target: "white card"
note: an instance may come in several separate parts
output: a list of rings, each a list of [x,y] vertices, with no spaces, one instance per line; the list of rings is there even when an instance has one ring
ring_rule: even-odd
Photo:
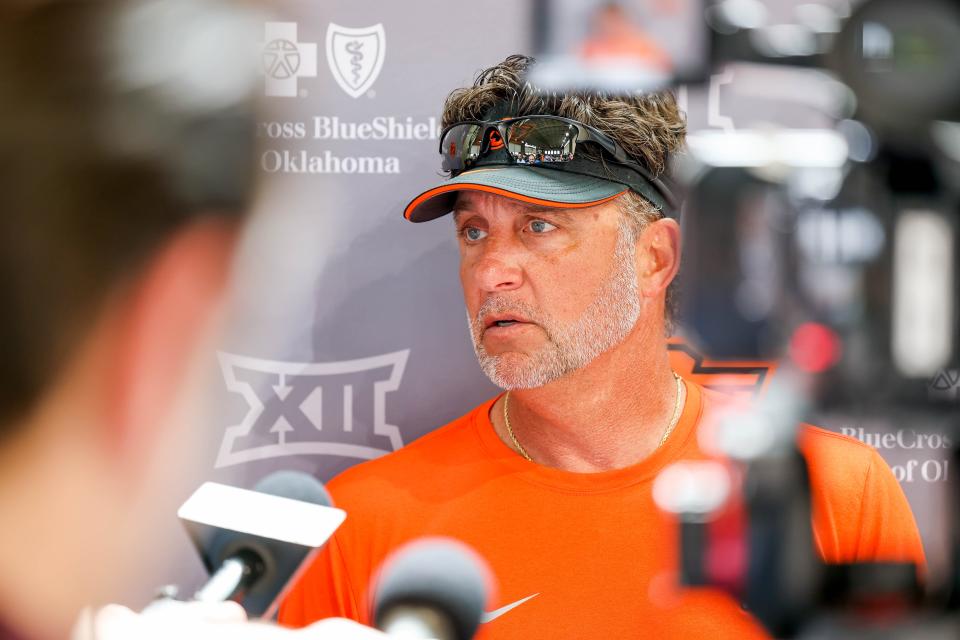
[[[178,510],[178,517],[187,521],[318,549],[330,538],[346,518],[346,513],[339,509],[266,494],[207,481],[197,489]]]

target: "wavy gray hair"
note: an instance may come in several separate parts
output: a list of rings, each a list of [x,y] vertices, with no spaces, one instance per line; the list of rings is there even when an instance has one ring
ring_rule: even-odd
[[[686,134],[686,121],[670,91],[651,94],[638,93],[627,95],[618,95],[606,92],[576,92],[560,93],[543,91],[525,80],[526,70],[536,62],[529,56],[511,55],[502,62],[479,73],[472,86],[456,89],[448,95],[443,108],[442,123],[444,127],[459,121],[487,117],[492,110],[504,110],[504,115],[520,116],[538,114],[548,114],[571,118],[604,132],[620,144],[627,153],[639,160],[656,176],[665,171],[669,154],[682,148]]]

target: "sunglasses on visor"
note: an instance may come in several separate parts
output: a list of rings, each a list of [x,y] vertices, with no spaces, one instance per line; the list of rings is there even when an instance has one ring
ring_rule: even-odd
[[[584,164],[582,154],[578,154],[579,145],[584,142],[596,143],[611,156],[615,162],[637,173],[673,206],[676,202],[673,195],[663,182],[627,154],[619,144],[601,131],[572,119],[549,115],[532,115],[492,121],[461,121],[446,127],[440,134],[440,150],[443,170],[449,171],[452,177],[475,166],[481,157],[500,150],[504,151],[512,164],[550,167],[562,170],[568,169],[580,173]],[[622,176],[623,171],[614,171],[618,178]]]

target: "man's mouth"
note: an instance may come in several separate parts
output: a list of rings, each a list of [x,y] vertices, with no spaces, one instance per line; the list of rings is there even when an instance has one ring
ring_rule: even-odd
[[[489,317],[485,320],[484,325],[485,330],[493,328],[505,328],[520,324],[529,324],[529,321],[524,318],[513,315],[498,315]]]

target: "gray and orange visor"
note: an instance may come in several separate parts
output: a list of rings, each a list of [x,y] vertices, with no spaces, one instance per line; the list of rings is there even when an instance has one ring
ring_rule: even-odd
[[[639,172],[633,167],[602,159],[594,160],[579,157],[564,163],[528,165],[510,162],[492,153],[491,157],[481,158],[475,166],[418,195],[405,207],[404,217],[412,222],[424,222],[441,217],[453,211],[459,191],[478,191],[490,193],[542,206],[553,206],[563,208],[584,208],[597,205],[613,199],[629,190],[635,191],[668,217],[678,217],[678,207],[669,189],[659,180]]]

